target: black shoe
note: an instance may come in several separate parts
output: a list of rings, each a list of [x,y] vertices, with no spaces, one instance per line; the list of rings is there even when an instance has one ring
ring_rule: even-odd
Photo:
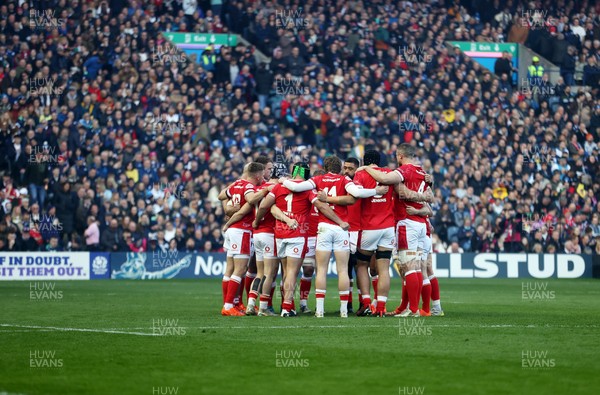
[[[352,307],[348,307],[348,313],[350,314],[354,313],[354,311]]]
[[[294,310],[290,310],[289,316],[291,317],[295,317],[297,316],[297,312]]]
[[[358,310],[356,313],[357,316],[368,316],[372,314],[370,307],[371,306],[368,306],[362,305]]]

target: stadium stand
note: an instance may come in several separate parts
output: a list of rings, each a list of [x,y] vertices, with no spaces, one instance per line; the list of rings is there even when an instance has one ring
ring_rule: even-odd
[[[571,8],[559,8],[558,3],[514,1],[509,9],[500,1],[365,1],[323,2],[225,1],[221,2],[168,0],[24,1],[7,0],[0,7],[0,204],[0,251],[98,250],[103,251],[222,251],[224,214],[216,196],[221,189],[240,175],[243,165],[264,152],[270,154],[283,171],[296,161],[307,161],[314,171],[328,154],[361,157],[365,149],[374,148],[385,154],[391,167],[395,167],[394,150],[402,141],[417,145],[424,168],[435,177],[434,251],[478,251],[600,253],[600,186],[599,181],[600,104],[598,90],[600,71],[600,4],[570,1]],[[494,74],[446,44],[446,40],[504,42],[508,39],[523,43],[561,68],[561,81],[538,92],[527,91]],[[254,45],[224,47],[199,64],[170,51],[167,56],[155,56],[169,46],[160,32],[237,33]],[[522,22],[533,8],[545,11],[537,20]],[[259,50],[271,59],[269,63],[256,61],[253,52]]]

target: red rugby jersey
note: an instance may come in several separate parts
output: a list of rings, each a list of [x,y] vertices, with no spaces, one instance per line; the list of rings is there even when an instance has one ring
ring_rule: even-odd
[[[311,211],[313,208],[312,203],[318,198],[314,190],[296,193],[292,192],[279,183],[269,194],[275,198],[275,205],[284,212],[284,214],[298,222],[299,226],[294,230],[290,228],[283,222],[276,220],[275,233],[275,238],[284,238],[309,237],[309,230]]]
[[[425,180],[425,176],[426,174],[422,167],[414,164],[406,164],[394,170],[400,174],[406,187],[411,190],[422,194],[427,188],[427,184]],[[399,199],[397,206],[398,211],[397,214],[398,220],[407,219],[413,220],[413,221],[425,223],[426,218],[418,215],[407,215],[406,208],[409,205],[417,209],[421,209],[424,205],[422,203],[406,201]]]
[[[372,197],[360,199],[357,203],[361,203],[360,220],[360,230],[372,230],[389,228],[395,226],[394,215],[394,198],[393,200],[394,191],[391,186],[385,195],[376,195]],[[376,188],[379,184],[374,178],[365,171],[358,171],[355,176],[355,182],[361,184],[364,188],[369,189]],[[386,168],[381,168],[377,167],[374,169],[387,173],[393,170]]]
[[[226,191],[227,196],[230,198],[234,205],[237,204],[241,207],[247,202],[245,197],[248,193],[256,191],[256,187],[250,182],[246,180],[239,179],[230,186]],[[239,221],[230,226],[231,228],[235,228],[247,230],[252,230],[252,223],[255,218],[255,213],[253,209]]]

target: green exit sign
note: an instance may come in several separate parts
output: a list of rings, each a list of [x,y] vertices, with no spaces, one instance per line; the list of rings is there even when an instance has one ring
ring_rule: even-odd
[[[518,44],[512,43],[498,43],[476,42],[470,42],[450,41],[449,43],[453,46],[458,48],[463,52],[470,56],[477,56],[476,53],[498,54],[506,51],[516,56],[518,52]]]
[[[209,34],[187,33],[177,33],[169,32],[162,35],[173,44],[181,48],[202,48],[209,45],[220,46],[224,45],[229,46],[233,46],[237,45],[237,36],[234,34]]]

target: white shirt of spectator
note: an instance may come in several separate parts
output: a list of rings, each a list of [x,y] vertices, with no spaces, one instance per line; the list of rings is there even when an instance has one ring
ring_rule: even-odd
[[[172,230],[165,229],[164,235],[165,241],[169,242],[175,237],[176,231],[175,227],[174,226]]]
[[[184,0],[183,3],[183,9],[185,14],[188,15],[193,15],[196,11],[197,10],[198,4],[197,0]]]
[[[155,201],[157,201],[159,199],[164,198],[165,194],[164,189],[163,191],[157,183],[151,191],[152,196],[154,200]]]
[[[571,25],[570,27],[574,34],[578,35],[580,37],[580,41],[582,41],[583,43],[586,34],[585,29],[583,26],[579,25],[580,26],[575,26]]]

